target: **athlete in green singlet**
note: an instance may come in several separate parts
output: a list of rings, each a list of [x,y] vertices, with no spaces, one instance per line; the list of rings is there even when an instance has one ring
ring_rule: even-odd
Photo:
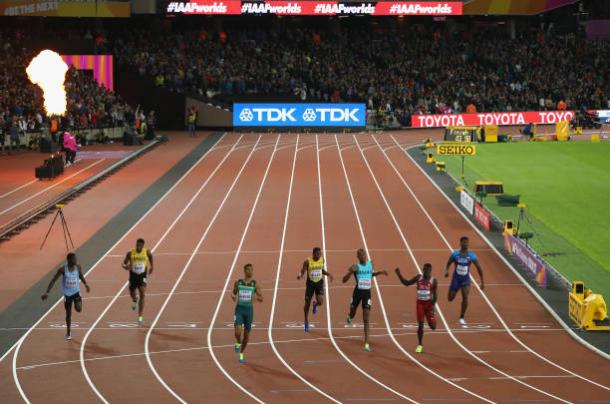
[[[253,298],[256,294],[256,300],[262,303],[263,297],[258,286],[253,278],[253,268],[252,264],[245,264],[244,269],[245,277],[235,282],[231,298],[237,302],[235,310],[234,322],[235,330],[235,352],[239,353],[239,360],[241,364],[245,362],[244,352],[248,342],[253,320]],[[242,327],[243,329],[243,337],[242,334]]]

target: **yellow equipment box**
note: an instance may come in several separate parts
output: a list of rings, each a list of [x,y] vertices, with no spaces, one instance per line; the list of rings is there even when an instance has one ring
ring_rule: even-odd
[[[486,143],[497,143],[498,141],[498,132],[499,130],[497,125],[488,125],[484,126],[483,134],[485,144]]]
[[[569,296],[569,314],[571,319],[576,323],[578,327],[584,330],[610,330],[610,321],[607,320],[607,307],[602,295],[593,293],[590,289],[586,289],[582,281],[574,281]]]

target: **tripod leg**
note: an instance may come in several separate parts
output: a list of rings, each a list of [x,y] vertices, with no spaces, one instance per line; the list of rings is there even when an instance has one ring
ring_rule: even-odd
[[[41,251],[52,229],[55,222],[61,211],[59,210],[58,210],[46,234],[40,247]]]
[[[72,247],[73,248],[74,248],[74,244],[68,226],[67,222],[64,215],[62,211],[60,211],[60,214],[62,222],[62,226],[64,230],[64,238],[66,242],[66,247],[68,250],[68,246],[67,241],[69,240]]]

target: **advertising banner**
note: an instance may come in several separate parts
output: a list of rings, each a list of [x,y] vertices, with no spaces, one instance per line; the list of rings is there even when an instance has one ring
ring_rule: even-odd
[[[437,155],[454,155],[469,156],[476,155],[476,146],[472,144],[454,143],[453,144],[449,143],[437,144]]]
[[[460,191],[460,202],[462,206],[463,207],[467,210],[470,215],[473,215],[474,209],[474,200],[465,190],[461,190],[463,191]]]
[[[419,15],[430,16],[462,15],[462,2],[361,2],[315,1],[275,1],[271,0],[263,1],[217,0],[195,0],[184,2],[169,2],[166,8],[166,13],[201,14],[265,14],[288,15],[356,15],[399,16]]]
[[[475,203],[474,210],[474,215],[475,221],[481,225],[485,231],[490,231],[490,216],[489,212],[485,209],[478,203]]]
[[[271,104],[253,103],[247,104],[235,103],[233,107],[233,126],[238,127],[365,127],[366,111],[365,104],[341,104],[333,103],[319,104],[297,103],[291,104],[277,103]]]
[[[0,15],[7,16],[34,16],[57,17],[130,17],[131,13],[130,2],[107,1],[95,0],[64,0],[60,1],[26,0],[7,0],[0,2]]]
[[[110,90],[114,90],[113,59],[113,55],[62,55],[61,57],[68,66],[73,66],[79,70],[92,70],[94,78],[98,84]]]
[[[529,271],[535,279],[539,286],[546,288],[547,286],[547,282],[546,267],[543,261],[518,238],[508,232],[504,232],[505,247],[509,253],[517,258]]]
[[[430,114],[412,115],[411,122],[412,127],[430,128],[435,127],[462,126],[501,125],[524,125],[528,123],[545,124],[554,124],[558,122],[571,120],[575,111],[525,111],[523,112],[496,112],[484,113],[462,114]]]

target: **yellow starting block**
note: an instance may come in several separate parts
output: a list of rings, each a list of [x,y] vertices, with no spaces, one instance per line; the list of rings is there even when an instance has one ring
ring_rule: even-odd
[[[436,171],[440,172],[444,172],[446,171],[445,162],[436,161]]]
[[[598,134],[592,134],[591,137],[591,142],[597,143],[600,142],[600,135]]]
[[[578,327],[584,330],[610,330],[610,321],[607,320],[607,307],[602,295],[593,293],[590,289],[585,289],[583,281],[574,281],[569,296],[569,314],[571,319],[576,323]]]

